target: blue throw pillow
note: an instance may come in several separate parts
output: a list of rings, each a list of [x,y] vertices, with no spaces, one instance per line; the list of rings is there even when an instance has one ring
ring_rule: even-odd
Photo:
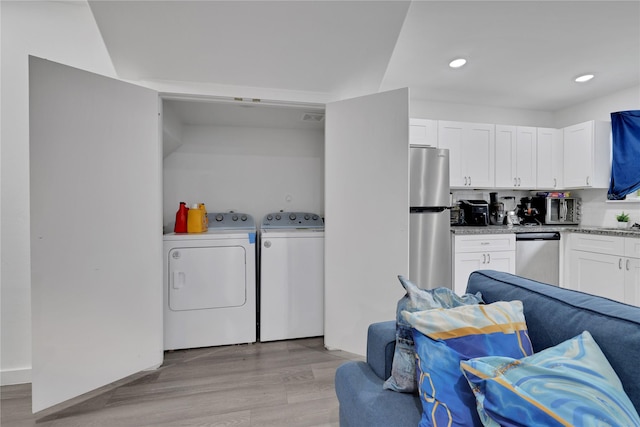
[[[533,354],[531,343],[529,339],[521,301],[504,302],[500,301],[489,305],[471,305],[448,309],[438,309],[413,313],[403,312],[404,319],[413,327],[419,378],[418,384],[423,410],[420,426],[452,426],[461,427],[482,426],[476,407],[476,399],[460,368],[460,361],[482,356],[500,355],[518,358]]]
[[[417,388],[415,367],[416,363],[415,350],[411,327],[401,315],[402,311],[414,312],[437,308],[451,308],[463,305],[483,303],[480,292],[474,295],[470,294],[459,296],[449,289],[442,287],[429,290],[421,289],[402,276],[397,276],[406,291],[406,295],[397,302],[396,343],[392,364],[391,375],[385,382],[382,388],[400,392],[415,392]]]
[[[624,391],[620,380],[590,333],[586,331],[580,335],[534,355],[517,360],[505,357],[483,357],[461,362],[461,366],[476,395],[479,414],[487,426],[640,426],[640,418],[632,403]]]

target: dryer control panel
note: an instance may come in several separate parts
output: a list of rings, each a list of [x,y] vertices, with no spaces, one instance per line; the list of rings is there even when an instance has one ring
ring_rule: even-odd
[[[255,229],[255,222],[252,216],[250,214],[231,212],[208,213],[208,225],[209,229],[225,230],[244,229]]]
[[[263,229],[324,229],[324,220],[317,214],[306,212],[291,212],[279,211],[281,212],[270,213],[264,216],[261,227]]]

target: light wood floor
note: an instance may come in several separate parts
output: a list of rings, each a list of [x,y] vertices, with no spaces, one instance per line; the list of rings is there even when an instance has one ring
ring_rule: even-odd
[[[296,340],[165,352],[165,362],[160,368],[123,381],[89,397],[79,398],[64,408],[31,415],[31,391],[30,384],[0,387],[0,426],[5,427],[39,426],[44,427],[81,427],[106,426],[123,427],[146,426],[222,426],[245,427],[253,426],[338,427],[338,404],[334,389],[334,376],[336,368],[347,360],[364,360],[359,356],[344,352],[324,350],[322,337]]]

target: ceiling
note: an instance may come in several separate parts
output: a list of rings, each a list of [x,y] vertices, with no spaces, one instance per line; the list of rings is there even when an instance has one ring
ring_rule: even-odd
[[[121,78],[134,80],[192,82],[326,94],[328,99],[338,99],[347,93],[356,95],[409,86],[413,99],[553,112],[581,102],[640,84],[640,1],[326,1],[88,1],[116,70]],[[448,68],[449,61],[460,56],[469,59],[465,67],[455,70]],[[572,80],[582,73],[592,73],[597,76],[588,83],[578,84]]]

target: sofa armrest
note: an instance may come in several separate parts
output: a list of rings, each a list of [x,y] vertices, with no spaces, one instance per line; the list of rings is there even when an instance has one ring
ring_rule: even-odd
[[[393,358],[395,349],[396,337],[396,321],[386,321],[371,324],[368,329],[367,344],[367,362],[378,377],[384,380],[390,377]]]

